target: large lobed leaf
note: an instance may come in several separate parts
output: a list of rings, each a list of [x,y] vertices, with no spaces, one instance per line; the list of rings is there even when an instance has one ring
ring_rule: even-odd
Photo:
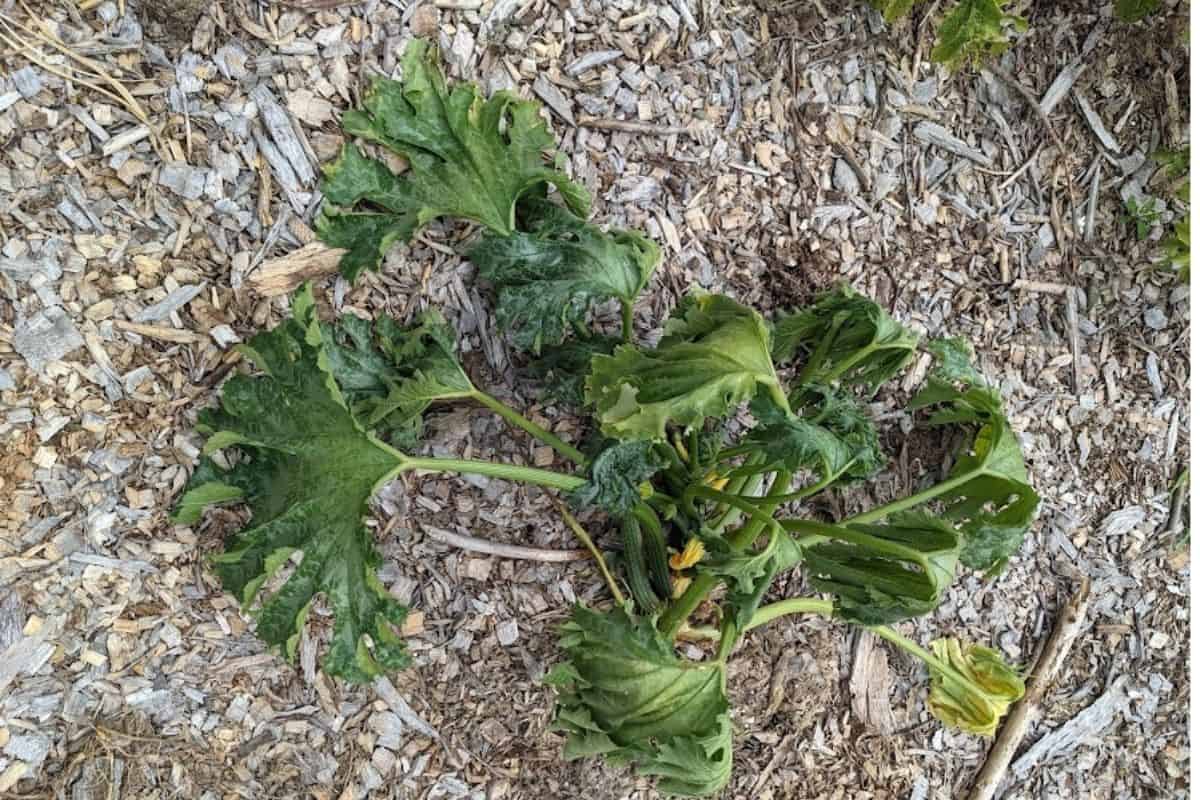
[[[377,78],[363,99],[363,108],[345,113],[342,126],[347,133],[379,144],[406,158],[410,169],[398,176],[380,161],[367,158],[355,144],[346,144],[340,157],[326,168],[322,189],[328,203],[316,223],[317,235],[329,245],[348,249],[341,262],[342,273],[351,281],[364,268],[376,269],[392,243],[409,240],[426,222],[445,216],[473,220],[503,236],[516,230],[515,209],[519,197],[548,184],[555,186],[573,212],[586,217],[590,201],[586,191],[562,172],[546,164],[544,156],[554,148],[554,140],[539,115],[539,106],[503,91],[484,101],[474,83],[448,86],[439,66],[436,49],[419,39],[410,42],[402,58],[403,81]]]
[[[872,394],[911,359],[919,337],[888,315],[877,303],[843,285],[820,296],[807,308],[775,320],[772,354],[778,362],[788,361],[802,350],[806,358],[800,381],[809,383],[828,384],[835,382],[865,385]]]
[[[961,559],[967,566],[994,574],[1002,569],[1013,552],[1017,550],[1036,515],[1040,498],[1030,484],[1020,445],[1007,420],[1000,394],[988,385],[972,364],[974,353],[969,343],[961,338],[934,340],[929,346],[939,360],[938,365],[911,403],[912,408],[932,407],[931,424],[965,424],[977,427],[973,438],[964,446],[939,497],[948,504],[943,516],[956,524],[965,537]]]
[[[725,417],[763,386],[777,404],[786,409],[788,404],[771,360],[768,329],[760,314],[722,295],[694,294],[687,297],[674,312],[657,347],[649,351],[626,345],[617,347],[612,356],[598,355],[592,359],[592,372],[586,383],[587,399],[596,405],[596,414],[605,435],[620,439],[665,439],[668,422],[686,428],[699,427],[707,417]]]
[[[725,696],[723,663],[682,661],[648,618],[637,618],[620,608],[602,614],[577,605],[570,622],[564,625],[560,644],[568,658],[545,678],[557,688],[557,699],[554,729],[568,734],[563,756],[569,759],[601,754],[618,763],[633,763],[640,774],[659,776],[657,787],[662,793],[686,796],[705,796],[716,792],[728,782],[732,767],[732,735]]]
[[[228,542],[226,551],[212,560],[223,585],[256,615],[258,636],[291,656],[314,595],[323,593],[333,612],[334,625],[330,647],[323,664],[327,672],[360,682],[408,663],[405,649],[394,628],[404,620],[405,610],[378,581],[375,574],[380,559],[362,519],[373,490],[397,471],[402,458],[368,434],[352,415],[327,363],[324,335],[317,320],[311,291],[307,286],[296,292],[292,317],[269,332],[257,334],[243,350],[263,374],[234,376],[223,385],[220,407],[200,413],[199,428],[209,435],[204,455],[236,444],[245,457],[229,470],[220,470],[211,460],[201,464],[180,502],[175,520],[186,525],[197,521],[205,504],[243,499],[252,510],[251,524]],[[263,588],[295,555],[301,557],[288,579],[270,592]]]
[[[617,346],[623,342],[620,338],[594,334],[568,339],[560,344],[544,346],[538,356],[530,361],[528,368],[529,373],[543,383],[546,399],[581,408],[586,403],[585,392],[586,379],[590,372],[593,357],[597,355],[611,355]]]
[[[575,216],[571,212],[544,199],[530,199],[520,203],[520,230],[504,235],[486,231],[468,255],[479,268],[482,276],[492,282],[498,290],[497,321],[511,331],[517,345],[539,353],[544,344],[560,344],[571,329],[582,328],[591,305],[614,298],[631,305],[646,285],[661,259],[658,246],[639,233],[621,230],[605,232]]]

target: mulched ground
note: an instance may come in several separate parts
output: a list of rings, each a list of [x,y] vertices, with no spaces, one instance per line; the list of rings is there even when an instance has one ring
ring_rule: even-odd
[[[573,174],[595,193],[597,220],[647,231],[667,257],[636,317],[644,336],[691,284],[727,291],[765,311],[791,306],[838,281],[849,281],[924,333],[967,335],[1005,394],[1044,506],[1027,544],[1000,578],[961,577],[938,612],[906,627],[922,642],[950,632],[988,643],[1029,664],[1080,575],[1093,579],[1092,617],[1026,743],[1062,731],[1046,759],[1019,772],[1007,798],[1186,797],[1188,562],[1184,515],[1172,514],[1171,486],[1190,458],[1188,291],[1153,262],[1180,209],[1150,152],[1186,141],[1190,115],[1185,3],[1172,3],[1146,23],[1125,26],[1094,2],[1024,3],[1031,28],[993,70],[948,72],[929,63],[935,3],[888,30],[862,3],[686,0],[453,0],[363,3],[326,8],[240,2],[0,5],[0,507],[0,798],[654,797],[646,782],[592,761],[561,763],[559,735],[546,732],[553,695],[539,680],[557,657],[554,630],[571,601],[603,598],[604,586],[586,563],[563,566],[507,561],[449,549],[426,534],[433,528],[542,547],[573,547],[547,495],[486,480],[411,479],[382,491],[376,514],[386,586],[417,609],[408,628],[417,666],[371,688],[333,682],[314,666],[323,625],[319,608],[294,668],[263,649],[203,563],[229,525],[219,514],[190,530],[165,519],[198,454],[194,417],[237,363],[231,346],[282,317],[287,305],[262,277],[293,269],[319,202],[318,169],[341,145],[337,119],[372,73],[391,73],[408,37],[436,37],[452,74],[542,99]],[[964,795],[987,743],[937,726],[924,710],[922,669],[833,622],[784,621],[747,637],[730,665],[738,751],[730,798],[950,798]],[[572,438],[583,428],[513,373],[520,360],[493,329],[488,294],[456,249],[470,231],[435,225],[354,286],[322,276],[317,293],[328,307],[404,317],[432,304],[453,319],[477,379]],[[885,498],[942,467],[948,442],[914,430],[902,407],[910,375],[876,404],[894,463],[870,490]],[[534,463],[542,454],[486,412],[460,409],[432,420],[431,450]],[[1142,242],[1122,213],[1128,197],[1152,201],[1157,214]],[[804,591],[800,575],[779,580],[778,595]],[[875,501],[860,492],[835,500],[851,510]]]

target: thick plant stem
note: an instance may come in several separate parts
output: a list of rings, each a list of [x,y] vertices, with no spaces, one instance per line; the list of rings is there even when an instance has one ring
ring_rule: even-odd
[[[626,300],[622,300],[622,337],[625,343],[632,344],[633,338],[633,306],[632,302]]]
[[[586,463],[587,459],[580,451],[562,440],[554,434],[529,420],[521,414],[497,399],[482,391],[478,391],[473,395],[474,399],[497,414],[514,426],[528,433],[536,439],[546,444],[563,456],[580,465]]]
[[[720,579],[710,574],[700,574],[695,577],[682,596],[673,602],[659,620],[658,628],[671,640],[679,628],[703,601],[717,584]],[[765,524],[756,516],[741,529],[730,536],[730,543],[735,547],[742,548],[753,542],[761,532]],[[792,476],[790,472],[781,472],[776,475],[769,494],[780,495],[786,491]],[[769,515],[774,508],[757,509],[764,515]]]
[[[460,459],[410,456],[401,454],[401,463],[396,472],[419,470],[465,474],[474,474],[520,482],[536,484],[566,491],[574,490],[586,482],[583,478],[542,469],[491,462]]]
[[[842,520],[840,524],[868,524],[885,518],[891,514],[906,510],[932,500],[978,477],[981,472],[977,470],[941,482],[927,489],[904,498],[899,499],[851,517]]]
[[[756,610],[746,627],[747,631],[788,615],[802,613],[818,614],[827,617],[833,615],[833,601],[822,600],[813,598],[792,598],[761,607]]]

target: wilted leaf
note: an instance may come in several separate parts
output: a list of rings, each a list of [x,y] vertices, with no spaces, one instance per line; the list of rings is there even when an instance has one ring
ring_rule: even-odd
[[[544,346],[540,354],[529,363],[529,372],[540,381],[545,388],[545,395],[550,400],[581,408],[585,403],[585,381],[591,370],[592,358],[597,355],[610,355],[621,342],[621,338],[598,335],[590,335],[585,337],[569,339],[560,344]]]
[[[518,345],[539,353],[545,344],[559,344],[572,328],[582,328],[590,306],[613,298],[631,305],[643,289],[660,261],[659,247],[639,233],[620,230],[603,231],[547,200],[531,199],[520,203],[520,231],[504,235],[486,232],[468,254],[483,276],[498,289],[497,321],[509,331]]]
[[[945,724],[982,736],[993,736],[1000,721],[1010,706],[1025,694],[1024,681],[1015,669],[1006,663],[1000,653],[987,647],[971,644],[964,650],[958,639],[939,639],[931,643],[931,649],[943,667],[930,669],[931,684],[928,703],[931,713]]]
[[[978,426],[973,438],[964,446],[947,480],[940,484],[939,498],[948,504],[942,517],[956,524],[965,538],[960,560],[967,566],[994,574],[1002,570],[1009,556],[1018,549],[1037,512],[1039,497],[1030,485],[1020,445],[1008,423],[999,393],[987,386],[971,364],[973,353],[968,343],[960,338],[931,341],[930,346],[940,362],[910,405],[914,408],[936,406],[930,421],[934,425],[959,423]]]
[[[829,384],[835,382],[865,385],[872,394],[910,360],[919,338],[893,319],[876,303],[846,286],[841,286],[817,298],[807,309],[780,318],[775,322],[772,352],[777,362],[791,360],[800,351],[804,352],[806,361],[799,379],[801,383]]]
[[[235,376],[223,385],[220,407],[201,412],[199,428],[209,435],[205,454],[235,444],[246,456],[231,469],[222,472],[209,461],[198,469],[179,503],[178,521],[196,521],[204,504],[241,499],[252,508],[251,524],[228,542],[226,551],[212,560],[221,581],[257,618],[257,635],[291,655],[314,595],[323,593],[333,612],[333,638],[323,664],[327,673],[362,682],[381,672],[398,669],[408,663],[404,647],[393,626],[402,623],[406,611],[379,582],[375,574],[380,559],[362,519],[374,488],[397,471],[401,458],[365,432],[346,407],[345,399],[325,365],[324,343],[308,286],[295,294],[292,318],[250,340],[244,352],[264,374]],[[263,586],[296,554],[301,560],[282,586],[265,592]]]
[[[702,796],[714,793],[727,783],[732,769],[732,735],[726,710],[723,663],[682,661],[649,619],[632,617],[621,608],[602,614],[577,605],[570,622],[563,626],[560,644],[569,660],[556,668],[546,678],[558,691],[554,728],[568,734],[563,756],[570,758],[602,754],[615,761],[635,764],[640,774],[662,776],[657,788],[664,793],[688,796]]]
[[[755,445],[762,461],[754,469],[768,465],[794,472],[804,469],[813,472],[823,484],[832,485],[869,476],[882,467],[884,458],[879,446],[877,430],[854,399],[834,387],[810,384],[792,393],[790,401],[796,413],[785,412],[760,392],[749,407],[760,423],[747,433],[744,442]]]
[[[515,204],[526,192],[554,184],[573,213],[585,217],[590,203],[587,193],[562,172],[546,164],[543,156],[554,148],[554,141],[538,113],[538,105],[503,91],[483,101],[475,84],[461,83],[449,89],[438,63],[436,50],[418,38],[410,42],[402,58],[404,82],[377,77],[363,99],[363,109],[346,112],[342,122],[346,133],[383,145],[408,159],[409,170],[398,176],[380,162],[365,158],[355,144],[347,144],[339,158],[326,168],[322,189],[328,204],[315,224],[318,237],[332,246],[350,249],[341,264],[343,273],[350,281],[364,268],[376,269],[391,243],[409,240],[419,227],[441,216],[470,219],[503,236],[516,231]],[[359,213],[345,213],[356,206]]]
[[[664,439],[668,422],[686,428],[699,427],[707,417],[724,417],[753,396],[760,384],[783,409],[788,406],[770,357],[768,329],[758,313],[721,295],[698,294],[687,297],[665,326],[665,334],[656,348],[646,351],[627,345],[617,347],[612,356],[595,356],[587,383],[587,399],[597,405],[597,416],[606,435],[621,439]]]
[[[811,532],[822,531],[831,541],[808,548],[804,555],[806,566],[811,570],[813,587],[835,595],[835,611],[840,617],[862,625],[886,624],[928,613],[936,607],[945,588],[952,582],[959,554],[960,538],[955,529],[930,514],[905,512],[892,515],[888,524],[835,526],[810,523]]]
[[[587,482],[571,493],[571,502],[579,507],[599,507],[615,517],[622,517],[630,513],[642,500],[639,487],[659,471],[666,467],[666,462],[649,441],[616,442],[602,450],[591,462],[588,468],[589,476]]]

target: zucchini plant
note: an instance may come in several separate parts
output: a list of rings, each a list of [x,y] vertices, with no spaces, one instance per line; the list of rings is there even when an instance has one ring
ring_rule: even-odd
[[[1039,506],[1000,395],[975,368],[971,346],[962,339],[921,340],[872,301],[845,286],[833,289],[805,308],[769,318],[731,298],[697,291],[685,296],[665,322],[656,345],[638,340],[631,309],[661,260],[658,248],[642,234],[587,223],[588,194],[561,171],[536,105],[502,93],[484,101],[472,85],[447,86],[431,48],[415,40],[404,54],[403,81],[376,80],[361,110],[345,114],[346,132],[405,157],[409,170],[398,175],[352,142],[326,171],[319,236],[346,251],[341,266],[348,279],[379,265],[388,248],[437,216],[472,220],[482,228],[465,253],[495,290],[498,319],[558,404],[575,404],[595,423],[591,441],[568,443],[478,387],[457,359],[454,330],[434,311],[405,326],[391,318],[322,320],[309,285],[294,294],[290,318],[241,348],[258,372],[235,375],[222,388],[219,406],[200,413],[204,455],[177,507],[176,520],[194,524],[211,503],[245,503],[251,518],[212,562],[217,575],[257,621],[257,635],[291,657],[313,599],[323,594],[334,620],[322,668],[349,681],[364,681],[408,663],[399,627],[406,612],[375,576],[380,559],[363,519],[374,490],[404,472],[470,473],[545,487],[564,496],[575,511],[594,509],[619,536],[621,551],[603,555],[566,505],[563,518],[591,551],[613,597],[609,605],[573,608],[561,631],[562,661],[545,677],[556,693],[555,729],[565,734],[565,758],[603,756],[654,777],[664,793],[699,796],[715,793],[730,780],[736,727],[728,706],[727,665],[744,635],[788,614],[816,614],[869,629],[928,666],[928,708],[940,721],[987,736],[1023,690],[1022,676],[993,649],[947,637],[921,647],[891,626],[934,610],[961,570],[998,574],[1020,546]],[[935,364],[908,406],[930,426],[953,426],[964,434],[952,470],[915,491],[844,519],[830,519],[808,504],[871,479],[887,462],[867,402],[909,364],[919,347]],[[423,418],[455,403],[478,403],[557,452],[562,469],[420,455]],[[814,594],[764,603],[777,576],[804,569]],[[623,309],[621,331],[599,329],[591,307],[614,299]],[[682,640],[707,653],[700,661],[679,654]]]

